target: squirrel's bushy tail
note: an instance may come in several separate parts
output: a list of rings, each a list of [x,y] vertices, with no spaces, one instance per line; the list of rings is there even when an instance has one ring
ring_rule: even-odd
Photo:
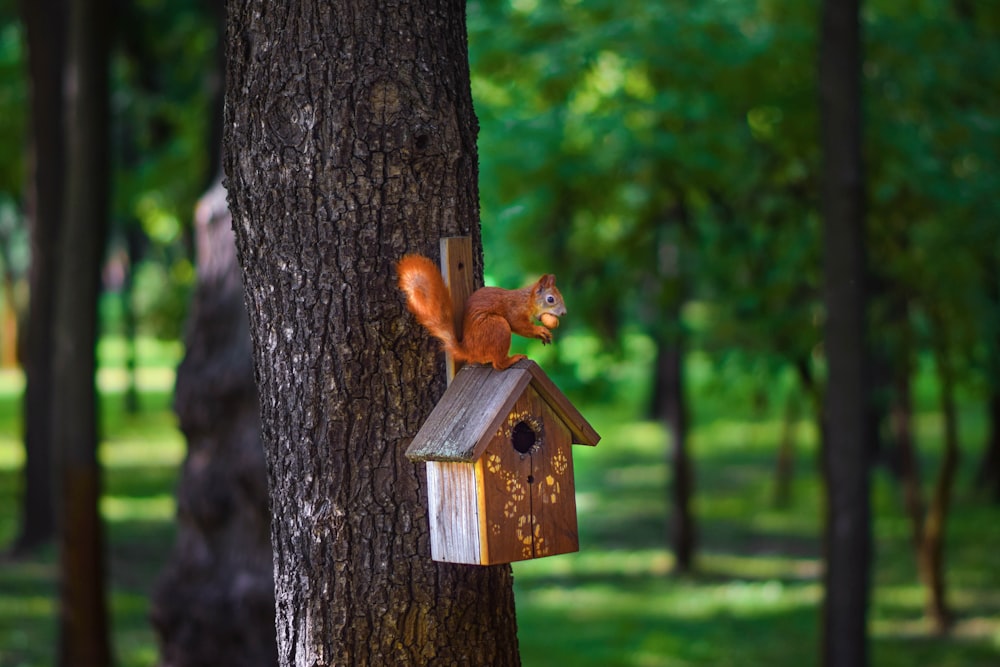
[[[407,306],[416,318],[430,333],[441,341],[446,351],[460,359],[462,355],[460,345],[455,336],[451,300],[450,294],[436,265],[429,259],[420,255],[411,254],[403,257],[397,264],[398,284],[400,288],[407,296]]]

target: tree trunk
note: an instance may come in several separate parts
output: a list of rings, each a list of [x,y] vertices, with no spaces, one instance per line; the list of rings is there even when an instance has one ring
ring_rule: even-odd
[[[793,391],[785,398],[785,408],[775,467],[775,479],[773,505],[777,508],[787,508],[791,505],[792,483],[794,478],[795,458],[795,435],[799,418],[800,404],[798,395]]]
[[[66,75],[67,108],[66,215],[60,239],[55,312],[55,343],[53,353],[53,382],[60,389],[52,393],[53,439],[58,483],[57,522],[60,535],[60,581],[59,666],[104,667],[111,663],[104,582],[104,539],[98,504],[101,492],[100,470],[97,460],[98,433],[95,376],[96,371],[97,315],[101,263],[107,235],[110,173],[109,146],[108,52],[110,16],[107,0],[81,0],[71,3],[69,14],[69,42]]]
[[[133,415],[138,413],[140,409],[138,382],[138,320],[135,310],[135,273],[142,259],[145,237],[138,220],[130,220],[125,226],[123,233],[125,246],[124,271],[121,287],[121,297],[123,324],[123,335],[125,346],[125,359],[126,385],[124,395],[124,409],[127,414]]]
[[[688,444],[689,416],[684,383],[685,334],[682,319],[682,310],[686,295],[686,285],[683,267],[683,254],[689,245],[686,241],[690,231],[690,218],[683,192],[672,192],[671,206],[664,212],[657,231],[659,238],[656,247],[656,283],[647,290],[647,294],[658,295],[653,301],[653,328],[657,341],[657,356],[655,365],[652,413],[662,420],[669,436],[667,455],[672,480],[668,491],[669,518],[667,528],[669,546],[674,552],[676,573],[687,574],[692,572],[697,540],[696,524],[691,505],[694,492],[694,472]]]
[[[151,616],[159,636],[161,665],[173,667],[209,667],[222,664],[237,667],[266,667],[277,664],[274,619],[274,597],[266,471],[261,440],[259,402],[254,381],[250,336],[225,189],[219,183],[200,200],[196,216],[198,282],[186,339],[186,355],[177,372],[175,409],[189,445],[178,490],[178,535],[169,560],[153,592]]]
[[[670,517],[668,525],[669,543],[674,552],[676,572],[685,574],[692,572],[696,538],[695,524],[691,509],[691,499],[693,495],[693,473],[687,443],[687,407],[684,399],[683,382],[683,351],[679,341],[669,342],[661,341],[657,358],[657,376],[662,384],[661,399],[656,411],[662,418],[669,434],[668,463],[672,476],[669,494]]]
[[[903,489],[904,508],[911,521],[911,540],[919,557],[924,540],[924,528],[925,511],[918,457],[912,429],[912,394],[909,363],[895,370],[894,392],[891,408],[891,427],[894,444],[899,459],[900,479]]]
[[[944,450],[933,492],[928,505],[923,530],[923,541],[920,556],[920,569],[928,592],[927,611],[937,633],[944,634],[951,625],[952,617],[946,601],[945,560],[944,551],[945,531],[959,455],[957,412],[954,394],[954,374],[945,337],[944,322],[939,318],[934,318],[932,325],[935,329],[934,352],[941,392],[941,408],[944,421]]]
[[[23,348],[26,383],[24,394],[24,433],[25,461],[20,529],[14,544],[15,552],[30,551],[51,540],[55,531],[52,480],[52,373],[53,325],[57,259],[63,211],[65,149],[63,72],[65,63],[66,5],[62,0],[22,0],[21,8],[26,34],[30,80],[30,125],[28,183],[26,195],[31,258],[28,274],[30,299]]]
[[[977,486],[992,496],[994,502],[1000,504],[1000,331],[994,329],[986,335],[994,342],[986,348],[987,360],[986,365],[988,390],[987,403],[988,435],[982,460],[979,466],[976,481]],[[986,267],[985,290],[988,301],[994,312],[1000,312],[1000,259],[994,255],[990,257]]]
[[[865,667],[868,663],[867,616],[869,603],[871,542],[868,400],[868,365],[865,356],[866,346],[865,177],[862,157],[861,74],[861,36],[859,0],[823,0],[819,74],[823,155],[822,208],[824,239],[824,299],[826,307],[825,344],[828,371],[824,423],[823,454],[827,507],[824,542],[826,563],[823,620],[822,664],[828,667]]]
[[[518,665],[519,661],[510,566],[472,567],[431,561],[423,472],[405,458],[405,447],[445,388],[439,349],[408,315],[395,282],[394,262],[408,250],[434,255],[441,236],[470,235],[479,250],[476,125],[471,101],[463,0],[426,0],[400,5],[371,1],[266,3],[261,0],[235,0],[229,6],[225,166],[249,314],[270,490],[279,664],[284,665]],[[474,275],[483,275],[478,256]]]
[[[994,374],[990,381],[989,395],[987,403],[989,427],[987,443],[977,477],[977,484],[988,491],[992,496],[994,503],[1000,504],[1000,387],[993,386],[997,378]]]

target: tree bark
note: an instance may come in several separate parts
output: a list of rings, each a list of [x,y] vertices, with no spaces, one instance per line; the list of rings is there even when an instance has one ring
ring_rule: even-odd
[[[988,424],[988,433],[984,452],[976,477],[976,485],[990,495],[995,503],[1000,504],[1000,333],[995,327],[987,333],[988,339],[992,339],[992,344],[986,346],[987,399],[986,403]],[[994,254],[990,256],[987,262],[985,274],[985,293],[993,312],[1000,312],[1000,258]]]
[[[946,633],[952,623],[952,615],[947,603],[946,591],[944,542],[946,525],[959,456],[958,429],[958,419],[954,393],[955,380],[945,333],[944,322],[940,317],[931,317],[934,330],[934,354],[941,394],[941,407],[944,423],[944,450],[934,487],[927,509],[923,527],[923,539],[919,559],[922,578],[927,588],[927,613],[933,624],[935,631],[940,634]]]
[[[894,447],[898,453],[900,477],[903,493],[904,508],[911,521],[911,538],[915,552],[919,559],[924,539],[924,529],[925,509],[921,481],[921,475],[912,426],[913,409],[912,404],[912,390],[910,378],[910,365],[908,360],[895,368],[894,388],[891,406],[891,428]],[[909,335],[902,344],[909,349]],[[910,355],[900,353],[902,359]]]
[[[22,342],[26,380],[23,405],[25,461],[20,529],[14,544],[14,552],[30,551],[51,540],[55,532],[52,478],[52,356],[57,257],[63,212],[65,148],[63,72],[65,63],[66,5],[62,0],[22,0],[21,8],[26,34],[30,83],[30,123],[28,181],[26,196],[31,258],[28,274],[30,297],[25,337]]]
[[[187,351],[178,371],[174,406],[189,446],[178,490],[178,536],[168,562],[158,580],[152,598],[151,618],[159,636],[161,663],[164,667],[209,667],[222,664],[237,667],[268,667],[277,663],[274,617],[274,598],[266,470],[261,439],[259,402],[254,381],[250,336],[225,189],[219,183],[200,200],[195,218],[198,280],[185,342]]]
[[[104,582],[104,541],[99,509],[101,479],[97,456],[98,437],[96,375],[97,311],[101,262],[107,236],[110,174],[109,145],[108,53],[110,10],[107,0],[81,0],[70,3],[66,76],[66,116],[67,140],[65,216],[59,244],[53,358],[53,383],[59,390],[51,393],[52,414],[56,416],[52,429],[58,483],[57,522],[60,538],[60,581],[59,664],[68,667],[106,667],[111,661]]]
[[[870,590],[871,537],[868,405],[869,371],[866,355],[865,177],[862,156],[861,73],[861,36],[859,0],[823,0],[819,70],[823,159],[822,206],[824,249],[825,346],[829,379],[825,396],[823,452],[826,498],[825,545],[826,568],[824,584],[822,664],[828,667],[863,667],[868,664],[867,618]]]
[[[688,427],[687,407],[684,392],[683,363],[684,357],[681,341],[677,340],[661,347],[660,358],[667,387],[662,408],[664,421],[670,437],[669,452],[669,463],[673,478],[670,490],[671,511],[669,527],[670,543],[675,555],[675,570],[685,575],[692,571],[696,541],[696,528],[691,506],[694,482],[687,437]]]
[[[362,0],[336,2],[237,0],[229,5],[225,167],[250,320],[270,488],[279,664],[284,665],[519,665],[510,566],[472,567],[431,561],[423,473],[404,457],[406,445],[445,388],[438,348],[409,316],[395,282],[394,262],[408,250],[435,256],[441,236],[470,235],[479,254],[476,130],[470,90],[463,0],[423,0],[402,5]],[[478,256],[474,275],[483,275]]]
[[[795,447],[796,433],[800,409],[800,397],[793,391],[785,398],[785,407],[775,466],[775,481],[773,501],[774,507],[780,509],[790,507],[791,503],[796,454]]]
[[[977,485],[991,495],[994,503],[1000,504],[1000,387],[994,386],[997,377],[995,374],[991,379],[987,403],[988,413],[988,435],[985,449],[976,479]]]
[[[675,571],[681,574],[692,573],[697,542],[697,529],[692,507],[694,492],[694,471],[688,443],[689,415],[684,382],[685,333],[682,321],[682,309],[686,299],[687,287],[683,268],[684,254],[690,245],[690,218],[683,191],[672,192],[671,204],[663,214],[657,230],[655,283],[650,285],[645,293],[656,296],[652,303],[652,329],[656,338],[657,348],[651,411],[654,417],[662,420],[669,436],[667,462],[672,477],[668,492],[669,517],[667,527],[668,544],[675,556]]]

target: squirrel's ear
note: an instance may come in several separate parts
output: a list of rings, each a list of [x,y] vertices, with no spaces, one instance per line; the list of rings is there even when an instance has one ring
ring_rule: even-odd
[[[553,287],[555,284],[555,278],[554,274],[545,274],[539,279],[538,283],[539,287],[545,289]]]

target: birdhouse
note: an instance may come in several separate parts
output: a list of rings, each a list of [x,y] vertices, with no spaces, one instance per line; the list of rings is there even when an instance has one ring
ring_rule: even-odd
[[[406,451],[409,459],[426,463],[432,559],[446,562],[491,565],[578,551],[579,547],[573,469],[572,444],[596,445],[600,437],[534,361],[524,360],[501,372],[487,366],[463,366]]]

